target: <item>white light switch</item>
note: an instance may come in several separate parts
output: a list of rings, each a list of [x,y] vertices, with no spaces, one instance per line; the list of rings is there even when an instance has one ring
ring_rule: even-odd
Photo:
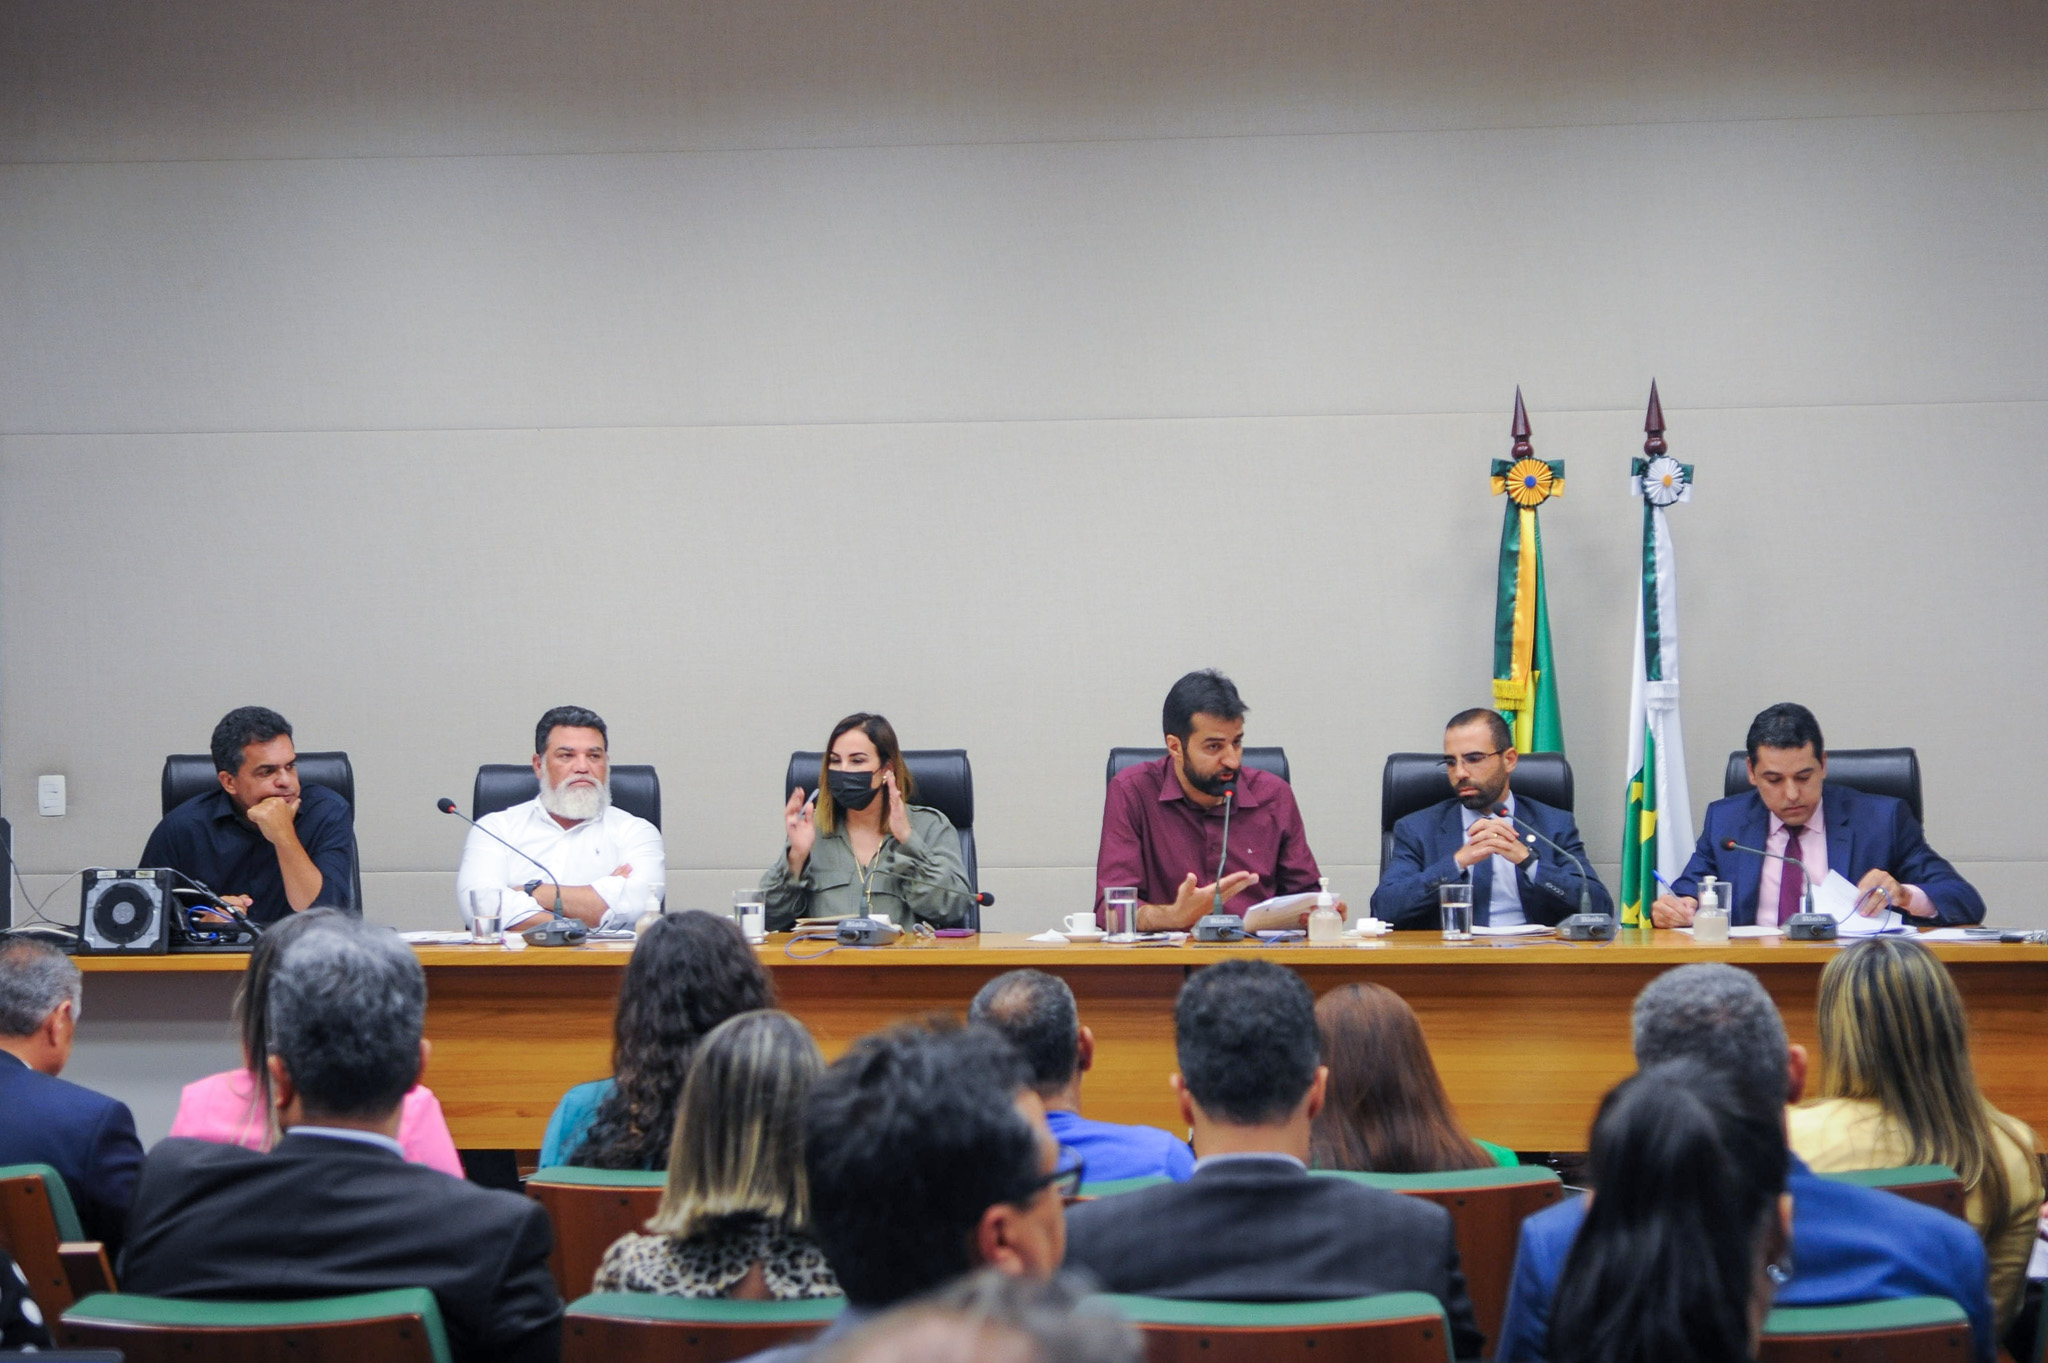
[[[63,816],[66,811],[66,777],[60,774],[39,776],[37,794],[38,814],[46,816]]]

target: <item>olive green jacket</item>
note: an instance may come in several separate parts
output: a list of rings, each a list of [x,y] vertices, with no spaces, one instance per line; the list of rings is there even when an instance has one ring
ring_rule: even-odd
[[[798,917],[827,917],[883,911],[901,928],[919,919],[936,927],[960,926],[966,922],[971,892],[959,848],[958,834],[944,813],[934,808],[913,804],[908,806],[912,837],[906,845],[885,834],[865,883],[842,825],[831,834],[819,833],[800,877],[789,876],[786,847],[762,877],[768,931],[786,931]]]

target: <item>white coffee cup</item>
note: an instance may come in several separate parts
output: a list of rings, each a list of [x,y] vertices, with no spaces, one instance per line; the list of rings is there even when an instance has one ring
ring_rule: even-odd
[[[1068,914],[1062,921],[1061,930],[1066,933],[1075,934],[1091,934],[1099,930],[1095,914],[1091,911]]]

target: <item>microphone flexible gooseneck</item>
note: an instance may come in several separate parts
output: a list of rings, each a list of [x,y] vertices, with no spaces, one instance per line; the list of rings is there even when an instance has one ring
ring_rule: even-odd
[[[1801,874],[1804,912],[1808,914],[1816,913],[1810,875],[1803,861],[1783,854],[1739,844],[1735,839],[1724,839],[1721,845],[1724,850],[1741,851],[1775,859],[1798,868]]]
[[[1228,849],[1228,839],[1232,809],[1234,805],[1235,781],[1226,784],[1222,793],[1224,813],[1219,861],[1213,886],[1214,898],[1214,914],[1221,915],[1225,913],[1222,886]]]
[[[437,808],[443,813],[452,814],[524,859],[542,872],[554,889],[554,903],[551,910],[546,904],[541,904],[542,910],[551,912],[555,923],[566,925],[558,929],[550,928],[541,931],[556,931],[564,937],[562,944],[571,944],[583,941],[589,932],[587,926],[566,914],[562,907],[560,882],[551,871],[530,854],[496,834],[462,812],[450,797],[442,797],[437,802]]]
[[[953,885],[912,876],[896,871],[886,871],[881,874],[902,883],[923,886],[961,897],[978,906],[991,906],[995,901],[991,893],[965,889]]]
[[[1539,840],[1545,845],[1567,858],[1574,866],[1579,877],[1579,913],[1590,916],[1593,912],[1587,868],[1580,858],[1509,811],[1508,807],[1503,803],[1494,810],[1495,815],[1508,821],[1527,835],[1527,840],[1532,843]]]

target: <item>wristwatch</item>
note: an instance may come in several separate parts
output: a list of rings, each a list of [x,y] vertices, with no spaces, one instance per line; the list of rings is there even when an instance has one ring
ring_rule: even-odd
[[[531,897],[537,889],[544,883],[543,879],[537,877],[527,882],[521,887],[523,892]]]

